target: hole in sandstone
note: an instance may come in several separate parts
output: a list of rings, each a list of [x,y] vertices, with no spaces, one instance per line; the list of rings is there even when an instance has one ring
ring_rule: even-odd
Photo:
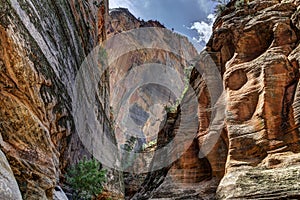
[[[246,73],[245,74],[244,70],[238,69],[240,70],[237,70],[230,74],[229,78],[226,81],[226,87],[227,87],[231,90],[239,90],[242,86],[246,84],[248,80]]]
[[[54,190],[55,188],[55,191],[61,191],[61,189],[57,186],[55,186]]]

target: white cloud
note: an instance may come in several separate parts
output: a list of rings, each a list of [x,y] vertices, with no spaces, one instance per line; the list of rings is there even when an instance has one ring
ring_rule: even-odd
[[[128,0],[110,0],[109,3],[109,7],[112,8],[124,7],[128,7],[132,5],[132,3]]]
[[[212,2],[209,0],[197,0],[198,6],[201,8],[199,9],[206,13],[210,13],[211,11],[209,8],[213,7],[211,5]]]
[[[190,28],[190,29],[195,30],[197,31],[199,35],[198,38],[193,37],[195,38],[192,39],[200,43],[204,41],[206,44],[210,38],[210,37],[212,33],[212,29],[213,23],[215,19],[215,16],[213,14],[209,14],[207,17],[207,21],[194,22]]]
[[[120,8],[118,7],[128,8],[131,13],[136,16],[139,16],[140,14],[135,4],[130,0],[110,0],[109,3],[109,8]]]

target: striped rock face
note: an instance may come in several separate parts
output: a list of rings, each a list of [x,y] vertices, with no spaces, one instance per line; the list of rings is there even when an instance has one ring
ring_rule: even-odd
[[[213,137],[211,123],[218,115],[214,114],[211,108],[212,102],[212,95],[199,70],[193,70],[190,82],[199,97],[199,126],[197,139],[188,149],[182,157],[170,167],[152,174],[145,186],[155,184],[159,185],[149,196],[155,199],[165,198],[178,199],[264,199],[299,198],[300,160],[299,109],[299,17],[300,1],[257,1],[253,0],[245,3],[241,6],[235,1],[230,2],[214,23],[213,34],[207,45],[205,54],[209,55],[218,67],[224,88],[223,95],[220,95],[220,104],[225,105],[224,126],[218,136],[217,142],[211,142],[213,146],[208,153],[201,150]],[[203,68],[207,62],[203,62],[203,56],[201,52],[200,60],[196,65],[196,69]],[[149,194],[146,189],[136,194],[137,199]],[[166,177],[160,184],[160,180],[157,176]]]
[[[0,1],[0,9],[1,15],[0,26],[0,119],[1,149],[6,156],[21,191],[23,199],[53,199],[54,188],[64,180],[61,172],[65,172],[66,166],[77,162],[84,155],[91,157],[75,133],[74,118],[72,111],[73,91],[72,87],[80,65],[88,53],[105,39],[106,35],[105,23],[108,6],[107,1],[62,1],[58,2],[22,1],[14,0],[10,1]],[[15,196],[7,197],[1,192],[1,199],[20,199],[18,188],[12,183],[15,178],[11,177],[6,190],[14,189]],[[100,89],[105,95],[101,96],[104,102],[109,102],[109,94],[102,91],[109,91],[108,82],[102,81]],[[109,115],[109,109],[99,115],[104,116]],[[107,118],[103,117],[102,124],[108,124]],[[4,179],[6,175],[3,170],[0,180]],[[1,163],[5,163],[5,160],[1,158]]]

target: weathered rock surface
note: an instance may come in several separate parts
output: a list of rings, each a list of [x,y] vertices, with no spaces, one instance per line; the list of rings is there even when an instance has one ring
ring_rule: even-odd
[[[300,1],[250,1],[245,7],[237,9],[234,5],[230,6],[228,11],[218,18],[214,25],[214,33],[208,46],[208,51],[220,53],[226,96],[226,125],[229,141],[225,175],[218,187],[217,198],[222,199],[299,199],[299,180],[300,138],[298,124],[298,108],[299,102],[297,98],[299,77],[299,62],[295,56],[299,43],[298,16]]]
[[[191,116],[194,109],[199,111],[196,114],[196,118],[199,122],[196,127],[190,126],[185,127],[186,134],[192,134],[191,139],[178,143],[177,150],[174,151],[173,156],[176,157],[182,146],[186,146],[185,152],[169,166],[157,171],[150,173],[146,179],[142,187],[134,197],[133,199],[208,199],[214,199],[218,185],[225,172],[225,165],[228,149],[228,140],[226,130],[221,128],[218,133],[212,144],[208,144],[209,152],[202,148],[207,141],[205,137],[212,134],[209,129],[211,120],[216,120],[210,117],[214,111],[211,107],[211,102],[215,102],[221,95],[222,89],[218,90],[217,88],[223,85],[214,85],[211,89],[215,90],[210,92],[201,74],[203,74],[203,67],[207,67],[211,62],[219,74],[217,66],[212,61],[217,62],[216,57],[205,52],[200,55],[201,59],[197,59],[195,63],[195,68],[192,72],[191,77],[190,88],[184,98],[181,107],[185,107],[185,102],[190,108],[188,112]],[[167,124],[161,131],[158,136],[159,145],[163,146],[173,140],[179,132],[179,127],[184,126],[183,122],[185,118],[191,121],[190,116],[183,116],[182,110],[180,106],[176,117],[173,117],[173,122]],[[217,81],[222,84],[221,75]],[[191,98],[196,98],[195,102],[191,103]]]
[[[149,170],[151,161],[154,155],[153,150],[157,147],[158,134],[167,121],[167,117],[166,106],[174,105],[184,89],[186,79],[185,70],[189,65],[188,60],[197,56],[197,51],[186,38],[166,29],[158,21],[145,21],[137,19],[126,9],[121,8],[110,10],[109,21],[107,32],[107,38],[117,40],[119,35],[127,31],[131,31],[126,39],[128,40],[115,51],[124,51],[124,54],[114,60],[110,67],[111,106],[114,111],[114,115],[116,122],[116,133],[118,144],[121,148],[126,149],[129,153],[125,157],[122,162],[129,162],[128,160],[134,157],[134,153],[139,152],[147,152],[150,156],[145,156],[141,159],[131,163],[136,166],[128,166],[126,171],[132,167],[134,168],[124,175],[126,198],[130,198],[139,188],[144,181],[147,174],[144,173],[140,174],[129,173],[132,171],[138,172],[141,165],[145,168]],[[133,48],[132,51],[127,50]],[[188,54],[188,58],[184,57]]]
[[[219,51],[222,62],[222,68],[225,73],[223,77],[226,93],[226,125],[229,140],[228,155],[226,163],[226,172],[218,188],[217,198],[224,199],[280,199],[285,198],[292,199],[299,198],[299,142],[298,115],[297,107],[299,103],[297,97],[299,77],[299,62],[294,58],[299,40],[299,31],[296,18],[299,6],[299,1],[250,1],[246,8],[234,11],[229,14],[224,14],[214,25],[214,34],[209,47],[209,51]],[[235,49],[231,53],[229,49]]]
[[[1,150],[0,153],[0,195],[0,199],[15,200],[21,200],[22,198],[19,188],[13,173],[7,160],[3,152]]]
[[[72,87],[77,72],[85,56],[97,45],[106,39],[128,30],[150,27],[159,28],[151,35],[159,40],[160,49],[141,49],[129,52],[116,59],[99,84],[101,101],[97,102],[103,126],[110,126],[115,113],[109,108],[117,105],[117,113],[125,114],[118,105],[125,105],[119,98],[114,98],[115,94],[124,95],[130,86],[130,80],[126,82],[122,79],[133,71],[137,74],[142,74],[142,64],[158,63],[162,66],[171,66],[179,74],[178,79],[184,82],[184,66],[191,64],[182,59],[185,52],[176,52],[182,48],[195,58],[191,61],[194,66],[189,83],[191,87],[184,97],[180,106],[172,112],[166,113],[165,106],[173,104],[176,100],[176,95],[169,93],[167,89],[158,85],[144,85],[129,97],[129,116],[140,129],[139,135],[144,137],[153,135],[154,139],[134,142],[128,146],[133,151],[156,151],[173,141],[176,147],[170,149],[171,155],[155,153],[144,160],[138,160],[138,164],[146,164],[155,169],[156,165],[174,159],[175,161],[158,170],[140,175],[130,174],[125,176],[127,198],[140,199],[300,199],[300,185],[300,93],[299,76],[300,54],[300,0],[250,0],[243,6],[237,6],[234,0],[229,3],[226,10],[216,19],[213,34],[204,52],[197,56],[195,49],[184,39],[180,36],[175,37],[171,31],[159,31],[163,26],[155,21],[144,22],[137,19],[124,9],[111,10],[107,28],[106,24],[107,1],[53,1],[49,2],[10,0],[0,0],[0,127],[1,140],[0,162],[1,167],[0,180],[0,198],[7,199],[43,199],[63,198],[55,188],[63,179],[62,173],[68,165],[74,163],[84,155],[91,156],[84,147],[76,133],[72,111],[73,92]],[[109,184],[101,198],[122,199],[122,186],[118,172],[111,170]],[[189,126],[184,130],[193,136],[190,142],[175,139],[184,120],[192,121],[195,117],[199,126]],[[184,110],[193,113],[194,107],[183,107],[196,94],[196,116],[190,115],[184,117]],[[117,141],[121,147],[132,138],[121,135],[125,131],[116,129]],[[136,84],[148,77],[146,73],[137,80]],[[220,80],[211,72],[216,70],[220,76]],[[165,40],[178,37],[180,42]],[[143,42],[150,44],[146,37]],[[179,150],[186,149],[181,155]],[[167,84],[171,79],[161,83]],[[221,80],[221,88],[217,83]],[[117,93],[109,93],[117,89]],[[221,107],[225,104],[225,112]],[[155,140],[154,144],[146,146]],[[216,82],[207,82],[211,79]]]
[[[202,53],[191,76],[191,85],[197,93],[199,105],[199,124],[197,145],[193,144],[183,156],[169,168],[150,174],[143,186],[135,196],[139,199],[263,199],[299,199],[300,164],[299,119],[299,18],[300,1],[250,1],[242,7],[236,6],[235,1],[231,1],[224,12],[217,19],[214,25],[213,35],[207,45],[206,52]],[[218,93],[219,103],[226,105],[225,125],[217,142],[208,155],[200,151],[207,142],[207,138],[212,137],[210,123],[219,116],[213,114],[213,109],[208,110],[214,103],[208,83],[203,80],[203,69],[210,67],[205,59],[208,55],[214,61],[219,70],[224,87],[224,96]],[[183,171],[181,175],[173,172],[179,169]],[[205,155],[203,159],[198,159],[199,153]],[[194,175],[189,175],[191,171],[189,168],[193,169]]]
[[[164,28],[164,26],[158,21],[151,20],[147,21],[142,20],[138,19],[130,13],[130,11],[126,8],[114,8],[109,11],[108,22],[107,32],[107,36],[108,38],[114,35],[122,32],[139,28],[148,27],[157,27]]]
[[[53,199],[56,200],[68,200],[68,198],[64,192],[61,187],[57,186],[56,186],[54,190],[54,192]]]
[[[63,177],[61,172],[64,172],[67,166],[76,162],[84,155],[90,156],[89,152],[85,149],[77,135],[72,114],[73,86],[76,74],[85,56],[97,45],[102,43],[106,36],[105,24],[108,7],[107,1],[36,1],[0,0],[0,7],[0,94],[0,132],[2,137],[1,148],[5,154],[16,178],[24,199],[52,199],[55,186],[60,184]],[[108,81],[102,81],[99,88],[102,92],[103,112],[99,114],[106,117],[102,117],[102,124],[109,124],[109,86]]]

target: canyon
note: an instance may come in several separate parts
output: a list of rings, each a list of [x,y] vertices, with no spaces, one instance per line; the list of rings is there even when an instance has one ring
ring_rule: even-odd
[[[72,199],[72,189],[65,185],[65,176],[67,169],[85,157],[89,158],[96,157],[108,171],[104,192],[99,199],[246,199],[300,199],[300,185],[300,94],[299,75],[300,53],[300,0],[268,0],[230,1],[216,19],[213,26],[213,33],[204,50],[198,53],[187,38],[167,29],[159,22],[154,20],[146,21],[137,19],[126,8],[108,9],[108,0],[93,1],[89,0],[51,1],[43,2],[32,0],[0,0],[0,154],[0,199]],[[94,135],[95,123],[102,131],[99,137]],[[90,60],[96,64],[94,68],[83,68]],[[98,62],[92,55],[106,57]],[[85,105],[90,106],[95,115],[91,115]],[[117,147],[122,151],[116,151],[109,146]],[[94,143],[96,137],[101,141]]]

